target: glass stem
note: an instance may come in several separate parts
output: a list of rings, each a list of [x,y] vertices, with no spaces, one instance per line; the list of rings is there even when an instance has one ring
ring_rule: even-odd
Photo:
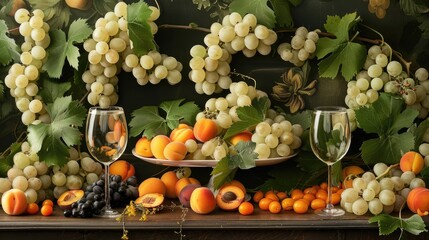
[[[106,203],[105,210],[109,211],[111,210],[110,201],[110,191],[109,187],[110,185],[109,168],[109,164],[105,164],[105,190],[105,199]]]
[[[333,203],[332,205],[331,186],[331,169],[332,165],[330,164],[326,165],[328,166],[328,174],[327,191],[328,197],[327,202],[326,209],[330,210],[334,208]]]

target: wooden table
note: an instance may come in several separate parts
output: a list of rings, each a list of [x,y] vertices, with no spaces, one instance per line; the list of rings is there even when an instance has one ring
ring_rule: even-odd
[[[370,239],[398,239],[399,231],[391,235],[382,237],[378,236],[378,226],[374,224],[369,224],[368,219],[370,215],[358,217],[349,213],[338,219],[324,219],[310,212],[306,214],[295,214],[291,212],[283,212],[279,214],[272,214],[264,211],[256,210],[252,216],[243,216],[236,212],[227,212],[218,210],[208,215],[198,215],[189,210],[184,219],[182,233],[186,236],[182,239],[214,239],[218,240],[237,239],[259,239],[263,240],[274,239],[353,239],[359,240]],[[46,217],[40,215],[30,216],[8,216],[0,210],[0,240],[10,239],[17,240],[22,239],[31,240],[71,239],[75,240],[82,239],[88,240],[92,239],[103,240],[113,239],[118,240],[122,237],[122,223],[114,219],[96,218],[65,218],[59,208],[55,207],[54,215]],[[166,209],[148,217],[147,221],[139,221],[139,216],[126,218],[125,226],[129,233],[129,239],[181,239],[179,235],[182,211],[178,208]],[[429,239],[429,233],[423,233],[418,236],[407,234],[408,239]],[[425,222],[429,225],[429,217],[424,217]]]

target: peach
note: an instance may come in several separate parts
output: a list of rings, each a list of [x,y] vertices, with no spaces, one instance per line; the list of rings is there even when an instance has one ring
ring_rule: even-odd
[[[185,143],[187,140],[191,139],[195,139],[194,135],[193,130],[192,128],[186,125],[185,127],[181,126],[183,127],[179,126],[178,128],[173,129],[173,130],[170,135],[170,139],[173,141]]]
[[[151,149],[151,140],[147,139],[147,137],[141,137],[136,143],[135,148],[135,152],[139,155],[145,157],[153,157],[153,155]]]
[[[187,152],[187,148],[185,144],[181,142],[173,142],[175,141],[168,143],[165,147],[163,152],[164,156],[167,160],[179,161],[184,159],[186,156]]]
[[[27,207],[27,199],[25,194],[23,190],[17,189],[10,189],[3,193],[2,197],[1,198],[1,204],[3,209],[6,214],[11,215],[20,215],[22,214],[26,211]]]
[[[222,209],[225,210],[233,210],[237,209],[244,200],[245,198],[245,194],[240,187],[232,185],[231,185],[220,188],[216,198],[217,205]]]
[[[163,203],[164,199],[164,195],[163,195],[159,193],[148,193],[136,199],[135,202],[137,204],[142,204],[140,205],[146,208],[152,208],[157,207]]]
[[[180,192],[178,196],[181,203],[184,207],[190,207],[190,196],[191,198],[192,192],[197,188],[202,186],[198,184],[188,184],[190,185],[186,185]]]
[[[144,194],[153,193],[159,193],[165,196],[166,190],[165,184],[158,178],[152,177],[145,180],[141,183],[140,184],[138,188],[139,196],[140,197],[146,195]]]
[[[176,198],[177,196],[175,189],[176,184],[179,179],[178,178],[175,171],[167,171],[169,172],[165,172],[161,177],[161,180],[164,184],[166,188],[166,191],[165,196],[169,198]]]
[[[196,139],[201,142],[205,142],[213,138],[217,135],[218,131],[218,127],[216,122],[214,120],[206,118],[201,118],[195,123],[193,131]]]
[[[243,141],[243,142],[247,142],[251,141],[252,133],[248,131],[244,131],[242,132],[237,134],[231,137],[230,140],[229,140],[231,144],[235,146],[238,142]]]
[[[195,189],[192,192],[190,199],[190,206],[192,210],[196,213],[201,214],[208,214],[215,210],[216,206],[216,200],[214,196],[212,191],[209,188],[205,187],[199,187]]]
[[[409,151],[402,156],[400,160],[400,168],[403,172],[410,171],[414,172],[416,174],[420,173],[424,166],[424,159],[421,154],[413,151]]]
[[[190,184],[196,184],[200,186],[201,186],[200,182],[197,179],[193,178],[180,178],[176,183],[175,188],[176,196],[179,196],[180,193],[184,187]]]
[[[110,165],[109,169],[109,173],[112,175],[117,175],[121,176],[122,180],[123,181],[124,181],[135,174],[135,167],[131,164],[128,162],[124,160],[118,160],[116,161]]]
[[[166,159],[164,155],[164,150],[168,143],[169,144],[171,142],[170,138],[164,135],[156,135],[151,141],[150,147],[151,145],[151,151],[155,158],[160,159]]]
[[[342,179],[344,180],[347,176],[352,175],[356,175],[363,174],[364,172],[364,171],[361,167],[353,165],[349,165],[351,166],[347,166],[342,169]]]

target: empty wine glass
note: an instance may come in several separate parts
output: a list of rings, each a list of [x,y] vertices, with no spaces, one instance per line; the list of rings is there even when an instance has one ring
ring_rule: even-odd
[[[345,108],[334,106],[329,106],[325,107],[316,107],[312,114],[310,132],[310,142],[313,153],[323,162],[328,165],[328,199],[326,207],[323,209],[314,211],[319,215],[331,217],[334,216],[340,216],[344,214],[344,210],[336,208],[335,209],[332,203],[331,182],[331,166],[342,159],[346,154],[350,146],[351,140],[351,134],[347,112]]]
[[[128,137],[128,133],[126,119],[122,107],[112,106],[108,108],[92,107],[89,109],[86,126],[86,141],[87,147],[91,155],[98,161],[104,165],[105,171],[105,193],[105,207],[99,216],[106,217],[116,217],[119,213],[111,208],[110,204],[109,181],[109,165],[118,159],[126,149]]]

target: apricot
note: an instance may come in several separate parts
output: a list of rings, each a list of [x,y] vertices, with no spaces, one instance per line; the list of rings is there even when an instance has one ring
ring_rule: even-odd
[[[176,198],[177,196],[175,189],[176,184],[179,179],[178,178],[175,171],[168,171],[163,174],[160,179],[164,184],[166,188],[166,191],[165,196],[169,198]]]
[[[359,175],[364,173],[365,172],[361,167],[353,165],[349,165],[351,166],[344,167],[342,170],[342,178],[343,180],[346,179],[347,176],[352,175]]]
[[[190,184],[196,184],[200,186],[201,186],[200,182],[197,179],[193,178],[189,177],[191,178],[182,178],[177,181],[175,187],[176,196],[179,196],[180,193],[184,187]]]
[[[185,144],[181,142],[173,142],[175,141],[168,143],[165,147],[163,152],[164,156],[167,160],[179,161],[184,159],[186,156],[187,152],[187,148]]]
[[[123,181],[127,180],[129,177],[134,176],[135,172],[135,167],[130,163],[124,160],[118,160],[114,162],[109,166],[109,173],[112,175],[117,175],[121,176],[122,180]]]
[[[77,190],[71,190],[67,191],[60,195],[60,196],[57,201],[58,206],[62,209],[64,210],[69,209],[71,209],[71,205],[75,202],[79,201],[84,195],[84,191],[79,189]]]
[[[230,185],[220,188],[216,198],[217,205],[222,209],[225,210],[233,210],[237,209],[244,200],[245,198],[245,194],[242,190],[242,189],[236,186]]]
[[[192,191],[192,193],[190,199],[190,206],[192,210],[196,213],[201,214],[208,214],[215,210],[216,206],[216,200],[214,196],[212,191],[209,188],[205,187],[199,187]]]
[[[165,184],[158,178],[152,177],[145,180],[141,183],[140,184],[138,188],[139,196],[140,197],[146,195],[144,194],[153,193],[159,193],[165,196],[166,190]]]
[[[403,172],[410,171],[414,172],[415,174],[419,174],[422,170],[424,166],[424,159],[421,154],[413,151],[409,151],[402,156],[400,160],[400,168]]]
[[[171,142],[170,138],[164,135],[156,135],[151,141],[150,148],[151,146],[151,151],[154,157],[158,159],[166,159],[164,155],[164,150],[168,143],[169,144]]]
[[[229,140],[231,144],[235,146],[238,142],[243,141],[243,142],[247,142],[251,141],[252,133],[248,131],[244,131],[242,132],[237,134],[231,137],[230,140]]]
[[[137,204],[142,204],[140,205],[146,208],[152,208],[157,207],[163,203],[164,199],[164,195],[159,193],[148,193],[136,199],[135,202]]]
[[[136,143],[135,148],[135,152],[139,155],[145,157],[153,157],[153,155],[151,149],[151,140],[150,140],[146,137],[141,137]]]
[[[218,131],[217,123],[214,120],[206,118],[200,118],[195,124],[193,129],[194,135],[197,140],[201,142],[205,142],[213,138],[217,135]]]
[[[173,129],[173,130],[170,134],[170,139],[173,141],[184,143],[188,140],[191,139],[195,139],[193,131],[193,129],[186,125],[186,127],[183,127],[179,128],[180,126],[177,128]]]
[[[224,184],[219,188],[222,188],[228,186],[236,186],[240,188],[244,193],[246,193],[246,189],[244,185],[239,181],[235,179],[231,180],[231,181]]]
[[[25,194],[23,190],[17,189],[10,189],[3,193],[2,197],[1,198],[1,204],[3,209],[6,214],[11,215],[20,215],[22,214],[26,211],[27,207],[27,199]]]
[[[411,190],[407,197],[407,203],[408,207],[412,212],[416,213],[421,216],[425,216],[429,215],[429,189],[421,187],[418,187]]]

